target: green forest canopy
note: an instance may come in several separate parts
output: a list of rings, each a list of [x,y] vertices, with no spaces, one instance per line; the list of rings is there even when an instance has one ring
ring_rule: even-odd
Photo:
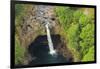
[[[70,49],[74,55],[74,60],[75,62],[82,61],[94,61],[94,47],[95,49],[94,42],[94,37],[95,39],[94,34],[95,36],[94,31],[94,9],[90,8],[86,8],[70,7],[64,7],[56,6],[55,13],[59,22],[59,25],[64,29],[61,31],[67,35],[63,36],[67,41],[68,39],[67,45],[69,49],[70,47]],[[15,22],[16,26],[16,33],[15,40],[16,38],[15,43],[16,43],[15,52],[15,57],[16,55],[15,62],[17,64],[22,64],[24,60],[24,56],[25,50],[21,45],[19,40],[18,39],[18,29],[20,29],[21,19],[22,21],[23,16],[25,16],[27,11],[29,8],[29,6],[27,5],[21,4],[17,4],[15,8],[15,13],[16,17],[14,18],[16,18]]]
[[[73,7],[75,8],[71,7],[61,7],[57,6],[55,11],[59,21],[59,23],[63,29],[63,32],[67,34],[68,35],[64,36],[68,41],[68,46],[72,51],[74,55],[74,59],[76,59],[73,61],[93,61],[94,59],[94,37],[95,39],[94,34],[95,36],[94,31],[94,9],[92,8],[83,8]]]

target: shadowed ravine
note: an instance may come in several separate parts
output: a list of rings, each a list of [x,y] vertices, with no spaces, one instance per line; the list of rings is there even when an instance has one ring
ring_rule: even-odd
[[[32,60],[29,62],[29,65],[35,66],[36,65],[48,64],[57,63],[66,63],[71,62],[73,61],[72,56],[70,57],[65,58],[62,53],[59,52],[61,51],[56,48],[67,46],[65,45],[64,45],[63,41],[61,39],[60,35],[50,35],[52,30],[49,29],[52,27],[54,27],[53,22],[51,18],[53,17],[51,16],[53,15],[49,14],[53,12],[47,12],[51,9],[52,11],[54,7],[50,6],[46,6],[40,5],[38,6],[36,6],[36,18],[39,22],[42,26],[43,25],[45,30],[47,30],[46,33],[48,34],[44,35],[41,35],[37,37],[36,38],[29,46],[28,50],[30,55],[31,55]],[[57,54],[53,55],[49,53],[53,51],[56,51],[56,53]]]
[[[38,5],[39,6],[35,6],[34,11],[35,14],[31,17],[29,18],[33,18],[28,20],[28,18],[24,19],[27,21],[22,25],[24,25],[22,31],[22,35],[24,31],[25,32],[27,33],[24,33],[24,35],[25,36],[21,35],[22,37],[20,38],[23,38],[22,43],[23,46],[26,46],[26,50],[27,50],[25,53],[25,58],[24,65],[33,66],[47,64],[64,63],[68,63],[73,62],[74,58],[73,60],[73,56],[71,52],[67,47],[67,45],[66,47],[67,43],[63,37],[57,31],[58,30],[57,27],[59,27],[56,21],[56,17],[54,15],[54,6],[50,6]],[[51,51],[53,50],[57,53],[53,55],[50,54],[50,53],[50,49]],[[43,34],[38,33],[38,32],[42,32]],[[33,20],[33,22],[30,22],[30,20]],[[22,65],[17,65],[20,66]],[[48,22],[48,26],[47,24]]]
[[[31,54],[32,59],[29,63],[30,66],[40,65],[45,64],[59,63],[65,63],[72,62],[72,60],[68,60],[71,58],[69,57],[65,58],[63,55],[58,52],[57,53],[57,55],[55,56],[50,55],[49,52],[49,46],[48,45],[47,36],[45,35],[41,36],[38,36],[35,40],[35,41],[30,44],[28,49],[30,56]],[[62,43],[59,35],[51,35],[54,45],[54,49],[55,47],[56,51],[58,46],[59,48],[59,44]]]
[[[81,9],[81,7],[63,6],[50,5],[44,4],[46,5],[40,4],[16,4],[15,7],[14,11],[15,13],[15,20],[14,18],[15,27],[14,31],[15,35],[14,40],[15,40],[13,44],[15,44],[14,51],[15,55],[14,56],[14,64],[19,67],[22,66],[35,66],[49,64],[70,63],[68,64],[75,62],[94,61],[95,59],[94,54],[95,56],[95,49],[94,44],[95,44],[94,40],[95,38],[93,37],[95,28],[95,21],[94,12],[95,12],[94,8],[85,8],[85,7]]]

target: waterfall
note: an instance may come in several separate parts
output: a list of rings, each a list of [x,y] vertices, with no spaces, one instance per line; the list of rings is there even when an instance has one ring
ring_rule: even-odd
[[[36,8],[37,12],[36,13],[37,18],[36,18],[39,22],[40,20],[40,23],[46,27],[47,34],[47,38],[49,47],[49,53],[52,55],[56,54],[56,52],[53,47],[53,43],[51,37],[49,27],[51,26],[49,26],[51,22],[51,19],[49,15],[44,15],[49,13],[46,12],[50,9],[52,9],[52,7],[47,5],[47,6],[42,5],[38,5]]]
[[[49,27],[49,23],[48,23],[45,25],[47,33],[47,37],[49,48],[49,53],[52,55],[56,54],[56,52],[53,47],[53,43],[51,38],[50,31],[48,25]]]

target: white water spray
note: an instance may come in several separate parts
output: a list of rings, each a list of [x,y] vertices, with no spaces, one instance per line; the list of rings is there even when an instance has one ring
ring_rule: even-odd
[[[53,47],[53,43],[51,38],[50,31],[48,25],[49,27],[49,23],[48,23],[45,25],[47,33],[47,38],[49,46],[49,51],[50,49],[49,53],[52,55],[55,55],[56,53],[56,52]]]

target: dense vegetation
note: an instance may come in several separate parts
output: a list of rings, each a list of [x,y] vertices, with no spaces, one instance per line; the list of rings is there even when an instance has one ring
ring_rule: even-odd
[[[94,59],[94,34],[95,36],[94,31],[94,12],[93,10],[95,9],[87,8],[89,9],[85,8],[83,8],[73,7],[75,8],[71,7],[61,7],[57,6],[55,11],[59,21],[59,23],[63,29],[63,33],[67,34],[64,36],[68,42],[68,44],[67,44],[70,50],[72,50],[72,52],[74,55],[74,61],[93,61]]]
[[[15,41],[16,45],[15,43],[15,63],[18,64],[23,64],[24,60],[24,58],[25,48],[21,46],[21,45],[17,37],[15,37],[16,40]]]
[[[27,5],[21,4],[16,4],[15,9],[15,64],[23,64],[25,59],[25,53],[26,51],[25,46],[24,48],[21,44],[20,38],[21,30],[21,26],[23,22],[23,17],[26,16],[26,15],[29,10],[31,6],[32,5],[29,5],[25,4]]]
[[[95,36],[94,31],[94,9],[90,8],[87,9],[87,8],[70,7],[62,7],[56,6],[55,9],[55,13],[58,21],[56,22],[59,22],[59,26],[62,27],[58,29],[62,29],[61,30],[59,34],[63,37],[64,37],[67,43],[66,44],[66,45],[71,51],[74,57],[74,62],[83,61],[93,61],[94,59],[94,34]],[[21,26],[23,18],[23,17],[27,16],[26,15],[29,11],[29,10],[32,6],[33,5],[21,4],[16,4],[15,9],[15,26],[16,24],[15,29],[15,64],[23,64],[25,59],[25,54],[26,50],[25,47],[22,46],[20,41],[20,37],[19,37],[21,30]],[[38,31],[39,33],[41,32],[39,31]],[[42,31],[41,31],[42,33],[44,32]]]

